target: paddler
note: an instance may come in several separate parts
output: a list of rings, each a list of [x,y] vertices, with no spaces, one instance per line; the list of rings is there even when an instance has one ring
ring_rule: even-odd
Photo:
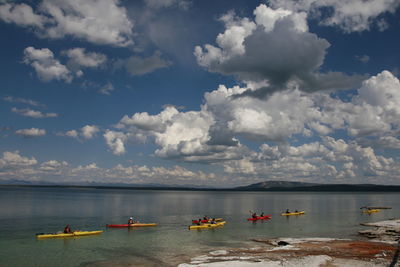
[[[287,208],[286,213],[290,213],[289,208],[288,210]]]
[[[252,218],[257,218],[257,214],[255,212],[252,214]]]
[[[133,218],[131,216],[128,221],[128,224],[134,224]]]
[[[264,213],[262,212],[260,215],[260,217],[264,217]]]
[[[210,223],[212,224],[216,224],[216,222],[215,218],[212,218]]]
[[[63,232],[66,233],[72,233],[72,231],[69,224],[68,223],[65,227]]]

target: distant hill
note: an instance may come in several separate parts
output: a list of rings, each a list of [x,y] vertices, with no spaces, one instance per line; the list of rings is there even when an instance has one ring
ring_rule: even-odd
[[[297,182],[289,181],[264,181],[266,182],[262,182],[253,184],[246,186],[236,187],[236,189],[242,189],[246,190],[247,189],[261,189],[280,188],[289,188],[306,187],[318,185],[320,184],[314,183]]]
[[[238,187],[234,188],[234,190],[243,191],[354,191],[371,191],[396,192],[400,192],[400,186],[392,185],[361,184],[329,184],[307,183],[302,182],[280,181],[267,181],[263,182],[257,183],[251,185]]]
[[[400,185],[387,185],[365,184],[323,184],[288,181],[268,181],[232,188],[223,188],[189,185],[175,185],[153,184],[147,184],[101,183],[85,183],[63,184],[57,184],[46,182],[34,182],[11,180],[0,182],[0,187],[4,187],[8,186],[15,187],[35,187],[58,188],[82,188],[105,189],[150,190],[171,190],[194,191],[284,191],[327,192],[400,192]]]

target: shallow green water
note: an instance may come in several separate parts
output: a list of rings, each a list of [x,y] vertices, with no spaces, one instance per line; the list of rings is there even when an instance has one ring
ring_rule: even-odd
[[[175,264],[205,251],[227,247],[239,247],[252,238],[261,237],[346,237],[357,238],[357,230],[362,229],[359,222],[377,221],[400,216],[398,205],[400,198],[400,193],[331,193],[233,192],[149,191],[132,190],[90,189],[21,188],[0,187],[0,266],[127,266],[127,264],[139,264],[159,266]],[[106,230],[102,235],[76,238],[36,240],[35,233],[61,231],[66,224],[70,224],[73,229],[88,230]],[[222,217],[228,221],[225,227],[211,230],[189,231],[187,227],[193,219],[198,218],[204,215]],[[142,222],[156,222],[160,225],[153,228],[129,229],[105,229],[106,224],[126,223],[130,215]],[[273,216],[270,221],[253,223],[245,221],[249,215],[249,210],[262,211]],[[394,208],[370,215],[361,214],[359,207],[366,205],[390,206]],[[305,216],[284,217],[279,214],[288,208],[307,211]]]

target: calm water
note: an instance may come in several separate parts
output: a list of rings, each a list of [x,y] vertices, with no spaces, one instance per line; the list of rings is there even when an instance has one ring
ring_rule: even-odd
[[[357,230],[362,229],[359,222],[376,221],[400,216],[400,193],[320,193],[244,192],[196,192],[174,191],[140,191],[132,190],[17,188],[0,187],[0,266],[109,266],[139,264],[159,266],[178,263],[209,250],[250,245],[247,241],[252,238],[261,237],[348,237],[357,238]],[[72,229],[89,230],[106,230],[102,235],[76,238],[36,240],[35,233],[61,231],[66,224],[70,224]],[[228,221],[225,227],[211,230],[189,231],[187,227],[193,219],[204,215],[222,217]],[[106,224],[126,223],[130,215],[142,222],[157,222],[160,226],[130,230],[126,229],[105,229]],[[274,216],[270,221],[253,223],[245,221],[249,215],[249,210],[263,211]],[[361,213],[359,208],[366,205],[390,206],[394,208],[370,216]],[[288,208],[307,211],[307,215],[287,218],[279,214]]]

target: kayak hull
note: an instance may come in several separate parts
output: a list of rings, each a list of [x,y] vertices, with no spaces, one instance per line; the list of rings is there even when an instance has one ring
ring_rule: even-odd
[[[285,213],[280,214],[283,216],[300,215],[304,215],[305,213],[305,211],[300,211],[302,212],[297,212]]]
[[[135,227],[148,227],[157,226],[157,223],[136,223],[132,224],[112,224],[106,225],[107,227],[112,228],[118,228]]]
[[[39,234],[36,236],[38,239],[51,238],[60,238],[71,237],[86,236],[91,235],[95,235],[103,233],[103,231],[76,231],[72,233],[62,233],[56,234],[58,233],[50,234]]]
[[[381,211],[378,209],[372,209],[370,210],[364,210],[363,213],[367,213],[367,214],[379,212]]]
[[[249,218],[246,220],[251,221],[263,220],[267,220],[271,219],[272,215],[267,215],[265,216],[253,218]]]
[[[220,227],[225,225],[226,222],[224,221],[222,222],[218,222],[214,224],[210,224],[210,223],[199,225],[195,225],[189,226],[189,230],[204,229],[208,229]]]

